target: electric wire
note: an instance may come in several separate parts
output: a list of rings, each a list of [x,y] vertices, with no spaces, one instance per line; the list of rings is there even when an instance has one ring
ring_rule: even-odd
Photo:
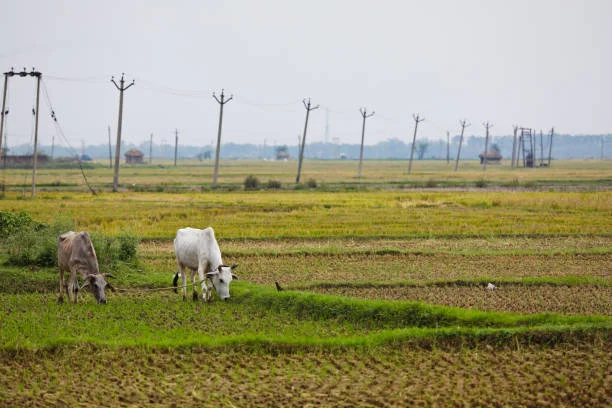
[[[52,105],[45,82],[41,80],[43,91],[44,96],[45,94],[45,99],[55,126],[56,127],[56,131],[66,143],[75,156],[78,156],[77,150],[73,148],[68,139],[65,135],[61,126],[57,119],[57,117]],[[90,184],[85,173],[84,169],[82,165],[82,160],[78,159],[77,162],[85,183],[90,191],[93,195],[97,195],[96,191],[93,188]]]

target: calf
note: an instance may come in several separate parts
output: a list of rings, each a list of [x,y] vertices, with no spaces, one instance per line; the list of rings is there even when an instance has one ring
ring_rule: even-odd
[[[213,286],[221,299],[226,300],[230,298],[229,285],[233,279],[239,278],[231,272],[239,265],[227,266],[223,264],[220,248],[215,238],[214,231],[211,227],[202,230],[188,227],[178,230],[174,243],[176,259],[178,269],[174,277],[173,284],[176,289],[179,275],[182,277],[183,299],[186,300],[186,276],[185,267],[191,271],[191,279],[193,283],[193,299],[197,301],[198,297],[196,286],[195,272],[197,271],[202,290],[202,299],[207,302],[211,299]]]
[[[105,289],[107,285],[111,290],[115,290],[110,284],[106,282],[105,277],[113,277],[109,274],[100,274],[99,267],[95,251],[88,232],[77,232],[69,231],[59,236],[58,243],[58,264],[60,276],[60,287],[59,302],[63,302],[63,292],[66,292],[70,301],[76,303],[77,299],[78,291],[86,286],[90,287],[98,303],[106,304]],[[78,286],[77,274],[79,274],[84,282],[82,286]],[[67,283],[64,279],[64,272],[69,272]]]

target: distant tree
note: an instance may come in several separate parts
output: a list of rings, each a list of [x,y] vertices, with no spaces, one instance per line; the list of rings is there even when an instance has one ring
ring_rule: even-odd
[[[277,146],[275,150],[276,150],[276,159],[278,160],[282,160],[287,159],[290,157],[289,153],[289,149],[287,145],[282,145],[284,146]]]
[[[420,141],[418,142],[417,142],[415,147],[417,154],[417,159],[419,160],[423,160],[425,154],[429,146],[429,142]]]
[[[210,159],[212,156],[212,154],[210,150],[206,150],[208,151],[198,153],[196,156],[197,157],[199,161],[203,161],[205,159]]]

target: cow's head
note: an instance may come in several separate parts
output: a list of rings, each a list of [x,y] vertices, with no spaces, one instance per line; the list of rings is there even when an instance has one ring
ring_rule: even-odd
[[[107,273],[102,274],[96,273],[98,274],[89,274],[86,278],[85,283],[79,288],[82,289],[87,286],[89,286],[96,300],[100,304],[106,304],[105,288],[108,286],[113,292],[115,289],[111,284],[106,281],[105,277],[113,277],[112,275]]]
[[[222,300],[226,300],[230,298],[229,289],[230,282],[235,279],[237,280],[239,278],[231,272],[234,269],[238,267],[237,263],[231,266],[221,265],[215,270],[207,273],[206,277],[211,280],[214,286],[217,293]]]

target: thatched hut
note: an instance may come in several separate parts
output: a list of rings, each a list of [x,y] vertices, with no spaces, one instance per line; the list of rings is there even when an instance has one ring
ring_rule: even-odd
[[[140,150],[136,149],[131,149],[124,154],[125,156],[126,164],[143,164],[143,159],[144,155]]]
[[[488,149],[487,151],[482,153],[478,156],[480,159],[480,163],[483,164],[486,156],[487,163],[490,164],[500,164],[502,157],[502,155],[497,150],[493,149]]]

